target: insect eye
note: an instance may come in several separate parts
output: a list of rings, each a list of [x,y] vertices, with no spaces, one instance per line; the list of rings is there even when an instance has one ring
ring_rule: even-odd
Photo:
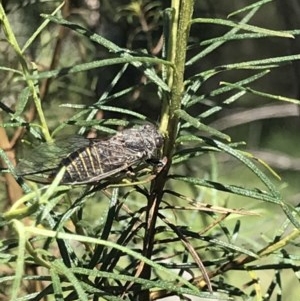
[[[163,145],[163,139],[160,135],[159,137],[156,137],[155,140],[156,147],[159,148]]]

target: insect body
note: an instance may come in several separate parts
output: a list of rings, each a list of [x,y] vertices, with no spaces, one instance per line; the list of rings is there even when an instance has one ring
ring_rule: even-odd
[[[17,166],[17,175],[26,177],[31,180],[44,183],[51,182],[59,170],[64,166],[66,170],[63,178],[61,182],[67,184],[79,184],[94,183],[126,169],[143,161],[149,161],[158,162],[158,153],[163,143],[163,137],[154,126],[150,124],[146,124],[137,128],[126,129],[109,138],[104,140],[98,139],[76,138],[70,138],[70,141],[65,141],[61,146],[53,144],[42,144],[32,151],[32,156],[20,162]]]

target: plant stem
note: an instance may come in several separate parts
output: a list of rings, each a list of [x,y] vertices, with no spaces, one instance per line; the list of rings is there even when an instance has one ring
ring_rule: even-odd
[[[161,128],[162,132],[167,132],[164,153],[167,158],[167,164],[160,174],[156,178],[152,184],[151,191],[148,198],[145,235],[143,249],[143,255],[148,258],[152,258],[155,234],[155,230],[159,207],[163,194],[164,187],[167,179],[167,175],[171,164],[173,151],[178,130],[179,118],[175,115],[175,111],[181,108],[181,100],[184,89],[184,76],[187,42],[189,35],[190,24],[192,16],[194,0],[172,0],[172,11],[174,12],[172,20],[171,32],[169,36],[167,48],[167,59],[175,66],[174,70],[169,69],[167,81],[171,91],[169,97],[165,96],[162,111]],[[140,277],[147,279],[151,279],[151,266],[143,265]],[[150,300],[149,289],[139,293],[138,300],[146,301]]]
[[[192,17],[194,1],[192,0],[172,0],[172,7],[175,12],[173,19],[172,33],[170,33],[170,36],[167,54],[168,54],[167,60],[174,64],[175,68],[170,70],[168,74],[168,84],[171,90],[169,99],[166,99],[167,105],[163,107],[164,111],[162,112],[161,129],[162,131],[167,133],[164,155],[167,156],[169,162],[170,162],[174,147],[175,140],[177,136],[179,118],[175,115],[175,111],[181,108],[181,104],[182,94],[184,90],[184,75],[186,56],[187,43],[189,35],[190,24]]]

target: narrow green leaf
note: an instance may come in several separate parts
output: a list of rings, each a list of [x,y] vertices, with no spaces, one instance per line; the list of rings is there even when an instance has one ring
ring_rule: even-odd
[[[40,199],[40,202],[43,203],[47,203],[49,199],[53,194],[57,192],[57,188],[63,178],[64,174],[65,174],[66,168],[64,165],[59,171],[55,177],[52,182],[49,186],[46,191],[42,196]]]
[[[246,94],[245,90],[240,92],[236,93],[231,96],[223,101],[223,106],[219,106],[217,105],[200,114],[199,116],[202,120],[202,118],[206,118],[222,110],[224,106],[224,105],[228,105],[236,101]]]
[[[50,269],[51,280],[53,287],[53,291],[55,300],[58,301],[64,301],[64,297],[62,288],[61,284],[61,280],[59,276],[58,275],[57,271],[53,268]]]
[[[287,203],[282,201],[281,204],[281,206],[286,215],[293,225],[299,230],[300,230],[300,215],[299,211],[298,211],[291,205]]]
[[[240,151],[236,150],[229,146],[219,141],[207,138],[203,138],[205,139],[207,144],[218,147],[219,149],[224,151],[237,159],[247,166],[254,174],[256,174],[269,190],[274,197],[275,198],[276,198],[279,202],[282,198],[279,192],[274,185],[264,173],[249,159],[245,156]]]
[[[136,117],[137,118],[142,120],[146,120],[147,118],[146,116],[136,112],[126,109],[112,106],[98,105],[89,106],[72,104],[63,104],[59,106],[62,107],[70,107],[78,109],[84,109],[88,108],[93,109],[97,108],[99,110],[114,112],[118,112],[124,114]]]
[[[167,84],[158,76],[153,68],[146,68],[141,63],[158,64],[167,65],[173,67],[171,63],[165,60],[156,58],[152,58],[151,56],[145,54],[142,58],[140,53],[134,52],[127,49],[123,49],[110,41],[97,34],[93,33],[79,25],[75,23],[70,22],[63,19],[48,15],[42,14],[42,17],[46,18],[55,23],[65,26],[78,33],[85,36],[92,41],[97,43],[103,46],[109,50],[121,56],[121,58],[111,59],[109,64],[109,60],[105,60],[107,65],[117,64],[124,63],[130,63],[137,68],[142,68],[149,79],[158,85],[162,90],[166,91],[170,90]],[[84,64],[79,68],[83,68],[85,70],[90,70],[91,66],[86,69],[88,65]],[[99,61],[96,63],[100,66],[105,66]],[[77,66],[81,65],[78,65],[74,67],[79,73]],[[51,77],[55,75],[48,76],[51,73],[48,73],[47,77]],[[70,66],[68,74],[72,68]],[[63,70],[60,70],[61,73]]]
[[[15,172],[15,168],[10,160],[7,155],[5,151],[0,148],[0,157],[6,165],[9,171],[13,176],[16,180],[18,182],[18,177],[16,173]],[[31,190],[27,184],[23,182],[21,182],[18,184],[20,184],[22,188],[25,193],[30,193],[31,191]]]
[[[255,189],[246,188],[234,185],[230,185],[218,182],[210,181],[203,179],[191,177],[187,177],[176,175],[170,175],[169,177],[172,179],[181,181],[205,187],[212,188],[217,190],[231,193],[263,201],[279,205],[281,205],[281,201],[277,199],[269,193]]]
[[[51,197],[51,198],[46,204],[42,204],[45,206],[41,206],[40,210],[40,214],[36,217],[37,224],[39,224],[43,222],[51,213],[51,211],[56,205],[60,203],[63,197],[63,194],[68,192],[68,191],[72,190],[71,186],[70,186],[64,185],[66,186],[60,186],[55,189],[55,193],[59,195],[55,197]],[[42,203],[46,198],[45,199],[42,195],[41,202],[39,203]]]
[[[235,84],[239,86],[240,85],[245,85],[253,82],[263,77],[268,74],[271,70],[265,70],[263,71],[258,73],[234,83]],[[225,93],[233,90],[234,89],[228,86],[223,86],[211,91],[208,95],[208,96],[213,97],[219,95],[221,95]],[[202,101],[206,96],[203,95],[202,96],[192,99],[189,103],[185,104],[189,107]],[[236,100],[230,97],[229,99],[224,101],[223,103],[226,104],[230,104],[232,100]],[[203,114],[205,117],[207,112],[211,111],[209,110],[214,110],[214,108],[212,108],[207,111],[201,114],[201,118]],[[202,73],[199,74],[195,77],[201,76]]]
[[[124,281],[135,283],[142,284],[144,289],[159,288],[167,290],[167,291],[176,292],[180,294],[189,294],[195,296],[204,297],[209,295],[200,291],[198,292],[185,288],[175,285],[173,281],[165,281],[159,280],[155,281],[131,276],[125,274],[121,274],[106,272],[104,271],[92,270],[81,268],[71,268],[70,270],[75,274],[85,275],[91,277],[101,277],[109,279],[113,279],[126,282]]]
[[[221,85],[229,86],[236,89],[240,90],[256,95],[264,97],[281,101],[289,102],[295,104],[300,105],[300,100],[298,99],[291,98],[282,96],[280,95],[276,95],[258,91],[253,89],[249,87],[237,86],[237,85],[226,82],[220,82]]]
[[[203,139],[200,137],[194,135],[188,134],[190,135],[181,135],[176,139],[176,143],[182,144],[186,144],[188,142],[195,142],[199,143],[203,142]]]
[[[272,173],[274,177],[275,177],[279,180],[281,180],[281,178],[278,173],[276,173],[274,169],[270,168],[272,167],[270,166],[264,161],[255,156],[248,152],[243,152],[244,155],[259,162],[261,164]]]
[[[208,241],[215,244],[226,248],[233,251],[243,254],[245,254],[254,258],[259,258],[259,255],[247,249],[243,248],[240,247],[231,243],[225,242],[218,239],[212,238],[205,238],[202,240]]]
[[[231,140],[230,136],[226,135],[227,134],[222,133],[215,129],[203,124],[197,119],[193,117],[187,113],[183,110],[176,110],[175,113],[177,116],[184,120],[190,125],[198,129],[206,132],[211,135],[218,137],[225,140],[229,141]]]
[[[47,78],[51,78],[63,76],[70,74],[87,71],[102,67],[115,65],[118,64],[123,64],[130,63],[133,65],[144,63],[151,64],[161,64],[163,63],[170,64],[165,61],[161,59],[153,58],[144,56],[127,57],[120,57],[98,60],[86,63],[78,64],[74,66],[66,67],[59,69],[49,71],[41,72],[29,76],[29,79],[34,80],[38,80]],[[166,85],[156,75],[155,82],[165,89]]]
[[[116,134],[116,131],[109,127],[106,127],[110,125],[124,127],[128,126],[129,122],[125,120],[113,119],[103,119],[99,120],[85,120],[67,121],[64,123],[68,124],[83,127],[89,128],[93,127],[101,132],[112,134]]]
[[[15,270],[15,276],[11,289],[11,296],[10,300],[13,301],[17,300],[18,295],[22,290],[21,291],[22,278],[24,273],[25,259],[25,247],[27,238],[27,234],[26,232],[23,224],[17,220],[13,220],[12,222],[15,229],[18,235],[18,249],[16,265]]]
[[[223,36],[215,38],[209,39],[202,41],[201,40],[200,46],[204,46],[222,42],[222,43],[232,41],[242,40],[259,39],[268,37],[268,35],[260,33],[244,33],[240,34],[234,34],[230,36]],[[300,30],[291,30],[287,31],[281,31],[295,36],[296,36],[300,34]]]
[[[75,122],[81,118],[84,118],[84,115],[88,114],[90,111],[89,109],[85,109],[77,113],[67,120],[59,125],[52,133],[53,138],[54,137],[63,129],[69,124],[75,123]],[[66,104],[66,107],[68,107],[68,104]],[[62,104],[61,106],[63,106]]]
[[[77,278],[74,273],[59,260],[54,260],[52,263],[52,268],[55,272],[60,274],[61,275],[62,275],[68,279],[76,291],[79,300],[84,301],[89,301],[89,299],[85,292],[85,291],[81,285],[80,281]]]
[[[12,68],[1,66],[0,65],[0,70],[5,71],[11,72],[19,75],[22,77],[23,77],[23,73],[19,70],[14,69]]]
[[[231,70],[229,69],[248,69],[257,66],[264,68],[268,68],[267,69],[271,67],[270,64],[275,64],[278,68],[279,64],[281,64],[285,63],[289,63],[292,61],[300,60],[300,54],[295,54],[297,55],[291,55],[278,57],[274,57],[265,59],[255,60],[238,63],[230,64],[220,66],[216,68]]]
[[[273,0],[260,0],[262,1],[258,1],[247,6],[245,6],[241,9],[235,11],[229,14],[228,17],[229,18],[238,14],[249,10],[255,8],[260,8],[265,4],[270,3],[268,2],[273,2]]]
[[[23,113],[23,109],[24,110],[27,103],[28,99],[30,95],[30,91],[28,87],[25,87],[21,92],[19,95],[18,100],[16,106],[16,111],[13,118],[15,118],[19,116]]]
[[[188,66],[193,64],[202,58],[213,52],[213,51],[221,46],[224,42],[221,41],[210,45],[202,51],[197,54],[185,63]],[[246,14],[246,16],[241,20],[240,24],[244,24],[248,23],[251,18],[255,15],[259,8],[256,7]],[[223,36],[225,37],[230,36],[234,34],[240,30],[239,28],[235,27],[228,32]]]
[[[264,34],[270,36],[274,36],[288,38],[294,38],[294,36],[288,33],[280,31],[271,30],[264,28],[247,24],[241,23],[236,23],[232,21],[222,19],[202,18],[197,18],[192,20],[191,24],[198,23],[205,23],[221,25],[240,29],[252,32]]]
[[[71,234],[62,232],[54,231],[43,229],[37,227],[29,226],[25,228],[27,232],[32,234],[39,235],[47,237],[52,237],[57,239],[68,240],[72,240],[79,241],[85,243],[89,243],[103,245],[109,247],[114,248],[123,252],[139,260],[140,260],[153,267],[153,268],[165,273],[171,277],[170,279],[178,280],[180,282],[185,285],[193,291],[198,293],[198,289],[188,281],[169,270],[147,258],[143,256],[139,253],[134,251],[133,250],[117,244],[113,242],[109,241],[86,236]]]
[[[32,45],[32,44],[37,37],[38,37],[48,24],[49,24],[50,20],[45,20],[35,31],[31,36],[26,42],[21,50],[23,54],[29,46]],[[51,14],[53,16],[58,12],[62,9],[61,8],[66,4],[63,2],[61,4],[60,3]]]

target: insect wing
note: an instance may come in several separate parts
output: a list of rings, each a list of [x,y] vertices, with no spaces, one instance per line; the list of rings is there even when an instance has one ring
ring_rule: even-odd
[[[66,171],[61,182],[67,184],[79,184],[94,183],[100,180],[111,176],[139,163],[143,160],[147,161],[157,161],[158,149],[162,147],[163,140],[162,136],[153,125],[148,124],[137,128],[126,129],[105,140],[84,138],[80,136],[73,136],[66,138],[57,139],[54,143],[44,143],[33,149],[27,155],[25,160],[21,160],[17,166],[16,171],[19,176],[23,176],[36,182],[46,183],[50,183],[62,166],[66,167]]]
[[[142,158],[134,151],[123,146],[125,145],[121,135],[117,135],[107,140],[91,140],[89,147],[83,149],[74,160],[67,168],[67,172],[69,173],[69,179],[65,177],[65,183],[76,184],[80,184],[93,183],[105,178],[109,177],[122,171],[139,162]],[[88,148],[88,155],[87,152],[87,148]]]
[[[78,149],[89,145],[90,141],[89,139],[79,136],[71,136],[69,137],[61,137],[53,142],[49,143],[43,143],[36,147],[31,149],[28,149],[24,152],[26,153],[25,158],[20,160],[16,167],[16,172],[18,176],[24,176],[28,179],[37,182],[45,183],[50,182],[49,175],[59,167],[61,161],[67,156]]]

